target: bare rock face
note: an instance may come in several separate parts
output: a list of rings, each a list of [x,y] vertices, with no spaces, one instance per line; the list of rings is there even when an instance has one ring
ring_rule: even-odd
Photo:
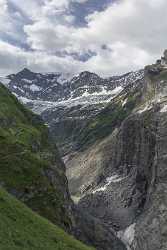
[[[167,219],[167,194],[166,190],[167,178],[167,161],[166,154],[167,138],[166,140],[167,132],[167,124],[166,111],[160,113],[156,115],[157,122],[156,143],[156,154],[154,160],[154,166],[153,170],[154,175],[152,180],[152,184],[147,198],[147,202],[143,213],[137,221],[135,228],[135,237],[132,245],[132,249],[137,250],[143,249],[151,250],[160,249],[165,250],[167,246],[167,229],[166,225]]]
[[[126,245],[128,250],[167,250],[167,194],[166,190],[167,178],[167,102],[167,70],[164,65],[156,64],[151,66],[146,67],[144,80],[139,82],[125,90],[111,102],[111,104],[93,119],[87,125],[82,132],[83,138],[87,133],[87,138],[81,142],[79,150],[65,158],[69,183],[70,191],[80,210],[89,212],[93,216],[97,218],[115,231],[117,235]],[[119,112],[119,117],[116,113],[117,108]]]
[[[167,63],[167,50],[165,50],[164,53],[164,57]]]
[[[85,189],[81,185],[80,192],[75,195],[82,195],[79,204],[81,210],[88,210],[93,215],[109,225],[117,231],[124,229],[133,223],[134,219],[142,213],[147,198],[147,194],[152,178],[152,167],[154,163],[155,151],[155,136],[152,130],[147,125],[152,118],[151,112],[148,116],[140,115],[138,114],[127,118],[118,131],[113,133],[111,137],[105,140],[100,144],[96,146],[96,150],[92,150],[89,155],[96,154],[91,158],[93,162],[97,162],[98,167],[95,171],[94,179],[91,176],[93,170],[89,166],[94,166],[92,162],[88,161],[88,167],[85,172],[85,177],[79,179],[78,183],[85,183]],[[73,196],[75,193],[75,188],[78,192],[77,183],[73,176],[74,182],[70,181],[70,186]],[[85,168],[86,164],[80,164]],[[86,180],[86,172],[89,177],[87,177],[87,183]],[[76,170],[73,175],[76,176]],[[98,155],[98,149],[100,153]],[[104,156],[104,162],[102,160]]]
[[[88,213],[89,212],[83,211],[81,210],[76,207],[74,211],[75,217],[75,227],[74,234],[77,239],[79,239],[88,245],[92,246],[92,245],[98,250],[126,250],[126,246],[125,245],[117,236],[117,235],[114,230],[113,230],[107,225],[103,223],[100,219],[96,218]]]

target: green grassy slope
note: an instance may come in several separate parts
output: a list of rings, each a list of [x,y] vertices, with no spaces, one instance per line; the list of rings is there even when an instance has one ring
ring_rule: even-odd
[[[92,248],[87,247],[67,234],[56,226],[50,223],[50,222],[31,211],[31,210],[9,194],[0,187],[0,249],[3,250],[87,250]]]
[[[64,173],[65,171],[65,167],[60,158],[56,148],[49,137],[48,131],[39,117],[35,115],[24,107],[18,101],[4,86],[0,84],[0,184],[10,193],[11,193],[24,202],[30,207],[41,215],[47,218],[56,224],[60,225],[66,229],[70,228],[71,223],[66,208],[69,203],[69,198],[67,186],[67,181]]]
[[[129,116],[139,101],[141,97],[141,91],[139,86],[137,86],[129,90],[128,87],[124,91],[110,102],[105,109],[104,109],[98,114],[90,120],[77,136],[76,139],[79,150],[82,150],[90,146],[96,142],[97,141],[102,139],[112,133],[115,128],[120,126],[120,125],[124,120],[125,118]]]

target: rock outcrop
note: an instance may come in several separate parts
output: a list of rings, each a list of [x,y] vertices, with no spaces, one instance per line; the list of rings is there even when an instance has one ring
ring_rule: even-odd
[[[167,132],[166,128],[167,120],[167,70],[163,63],[158,63],[146,67],[144,78],[136,83],[128,86],[100,113],[91,120],[83,129],[77,139],[78,151],[77,151],[65,158],[71,194],[81,210],[88,212],[114,229],[119,237],[126,243],[127,249],[140,250],[155,250],[153,249],[165,250],[167,246],[167,234],[166,221],[167,215],[166,174],[166,158]]]

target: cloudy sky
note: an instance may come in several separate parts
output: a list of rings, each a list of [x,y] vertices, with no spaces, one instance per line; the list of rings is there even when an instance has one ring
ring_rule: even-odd
[[[0,76],[19,71],[25,66],[35,71],[44,72],[48,71],[61,72],[75,74],[81,71],[88,70],[99,74],[105,76],[122,73],[140,68],[147,64],[155,61],[162,53],[167,46],[167,17],[166,13],[167,7],[167,0],[65,0],[0,0]]]

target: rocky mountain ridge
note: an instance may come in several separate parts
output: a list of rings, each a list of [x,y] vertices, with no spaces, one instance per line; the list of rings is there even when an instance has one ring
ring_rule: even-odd
[[[75,106],[75,103],[78,99],[79,103],[87,104],[91,102],[96,103],[102,101],[110,101],[111,97],[121,90],[121,88],[138,79],[142,78],[143,74],[143,71],[131,72],[121,76],[115,76],[107,78],[102,78],[95,74],[87,71],[83,72],[76,76],[71,79],[64,80],[63,83],[61,77],[63,76],[59,73],[35,73],[25,68],[17,74],[10,75],[6,78],[10,80],[7,83],[8,86],[14,94],[20,98],[28,98],[26,102],[41,101],[51,102],[57,103],[60,107],[61,105],[65,106],[70,104]],[[98,100],[94,97],[97,96]],[[23,100],[23,103],[27,99]],[[49,107],[45,107],[46,109]],[[38,112],[40,113],[40,109]]]
[[[125,86],[138,80],[143,78],[143,70],[135,72],[131,72],[121,76],[115,76],[104,79],[93,73],[87,72],[83,72],[71,79],[65,80],[61,74],[57,73],[48,73],[44,74],[31,72],[29,69],[23,69],[22,71],[16,74],[10,75],[5,79],[1,79],[4,83],[19,99],[36,113],[41,115],[50,128],[51,133],[55,138],[63,154],[65,154],[71,150],[76,135],[88,120],[99,112],[118,94],[122,91]]]
[[[154,250],[158,249],[165,250],[167,245],[166,236],[167,201],[166,190],[166,139],[167,87],[167,57],[164,56],[162,60],[158,60],[155,64],[146,67],[144,73],[144,78],[140,80],[131,86],[127,86],[121,93],[112,100],[110,104],[93,118],[85,125],[77,139],[78,143],[78,147],[76,151],[65,157],[70,190],[74,200],[83,211],[88,211],[117,231],[117,235],[125,242],[127,249],[136,250]]]

